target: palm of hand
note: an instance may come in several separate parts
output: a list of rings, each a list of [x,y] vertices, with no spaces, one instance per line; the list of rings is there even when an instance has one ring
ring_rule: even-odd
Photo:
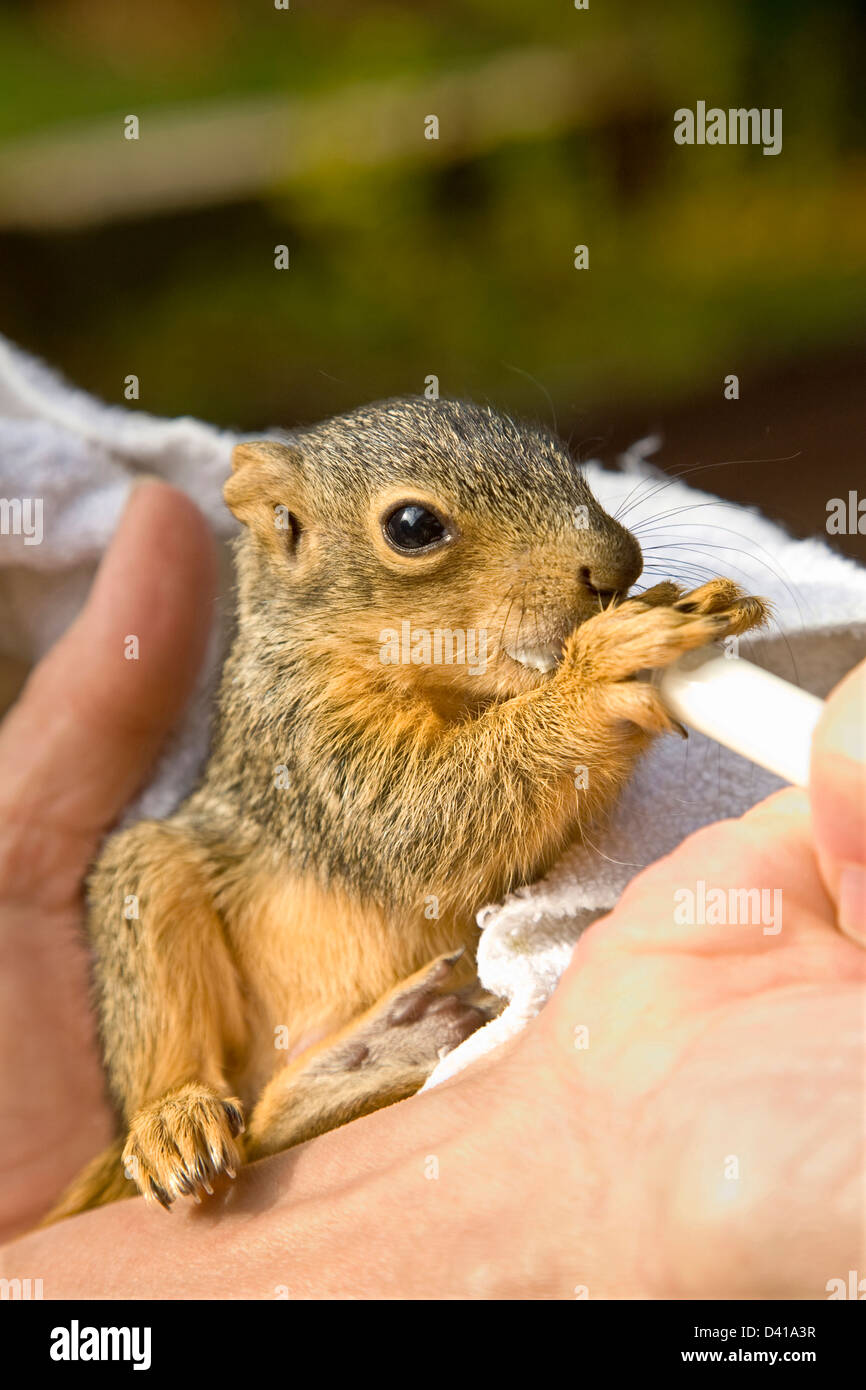
[[[790,790],[770,798],[740,820],[707,827],[632,883],[614,913],[586,932],[546,1018],[578,1143],[589,1149],[591,1169],[624,1178],[612,1224],[609,1292],[625,1287],[655,1296],[698,1297],[711,1285],[717,1296],[747,1297],[771,1288],[780,1295],[821,1297],[847,1239],[855,1252],[861,1198],[856,1181],[863,1123],[863,951],[840,933],[815,860],[806,794]],[[690,891],[699,909],[702,882],[708,903],[711,889],[722,889],[728,922],[686,922]],[[766,889],[762,919],[753,924],[729,889]],[[828,1214],[818,1246],[827,1250],[824,1262],[816,1254],[814,1211],[823,1207]]]

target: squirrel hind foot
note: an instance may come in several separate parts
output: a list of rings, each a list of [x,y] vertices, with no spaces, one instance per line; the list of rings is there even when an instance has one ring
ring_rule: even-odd
[[[452,1050],[493,1017],[499,1002],[483,992],[475,979],[466,981],[467,970],[460,951],[439,956],[395,988],[366,1015],[344,1046],[363,1046],[367,1051],[362,1066],[374,1066],[387,1070],[404,1068],[421,1076],[420,1085],[442,1056]],[[339,1047],[333,1060],[338,1061]]]

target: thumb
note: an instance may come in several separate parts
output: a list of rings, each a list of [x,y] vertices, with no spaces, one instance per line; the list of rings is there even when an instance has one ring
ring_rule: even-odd
[[[0,884],[31,896],[57,890],[65,879],[74,887],[102,835],[137,790],[191,694],[212,624],[216,569],[214,547],[207,524],[194,504],[182,493],[161,482],[147,482],[135,487],[82,613],[33,672],[18,701],[0,727]]]
[[[840,927],[850,936],[866,945],[866,665],[865,661],[847,676],[829,697],[813,738],[810,773],[810,795],[814,837],[821,869],[828,891],[836,904]]]

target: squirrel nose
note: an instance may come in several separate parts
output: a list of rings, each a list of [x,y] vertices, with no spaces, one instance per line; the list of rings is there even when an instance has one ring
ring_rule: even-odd
[[[579,577],[582,585],[592,596],[609,597],[617,590],[618,585],[610,581],[607,572],[602,576],[594,569],[590,570],[589,566],[582,566]]]
[[[625,545],[614,554],[591,564],[582,566],[579,572],[580,582],[590,594],[607,597],[627,591],[638,578],[643,568],[643,559],[638,545],[635,541],[632,545]]]

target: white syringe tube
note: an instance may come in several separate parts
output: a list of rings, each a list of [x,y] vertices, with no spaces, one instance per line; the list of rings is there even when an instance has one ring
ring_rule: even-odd
[[[679,720],[795,785],[807,787],[812,736],[825,702],[743,659],[721,655],[718,647],[711,647],[687,654],[670,667],[653,676],[669,711]]]

